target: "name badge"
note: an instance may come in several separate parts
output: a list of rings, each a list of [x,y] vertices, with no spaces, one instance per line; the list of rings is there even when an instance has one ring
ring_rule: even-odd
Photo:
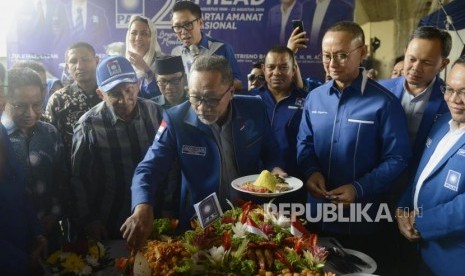
[[[184,154],[201,156],[205,156],[206,154],[206,147],[199,147],[187,145],[183,145],[182,148],[182,153]]]

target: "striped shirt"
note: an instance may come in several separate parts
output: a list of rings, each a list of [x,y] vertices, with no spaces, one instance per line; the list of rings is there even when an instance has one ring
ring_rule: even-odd
[[[103,102],[97,105],[82,116],[77,123],[74,130],[72,150],[72,185],[76,198],[78,216],[83,224],[99,222],[106,226],[110,239],[121,238],[119,230],[125,219],[130,216],[131,191],[130,190],[133,173],[137,165],[143,158],[147,150],[151,145],[162,118],[162,108],[158,106],[152,101],[138,98],[136,109],[136,114],[129,123],[122,120]]]

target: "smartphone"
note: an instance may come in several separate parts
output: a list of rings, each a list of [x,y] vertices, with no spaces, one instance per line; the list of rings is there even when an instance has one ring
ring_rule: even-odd
[[[299,33],[304,31],[303,22],[302,20],[292,20],[293,28],[293,30],[298,27],[299,27],[300,31],[299,29]]]
[[[303,22],[302,20],[292,20],[293,28],[293,30],[297,28],[299,28],[299,31],[296,33],[298,34],[304,31]],[[305,45],[308,43],[304,42]]]

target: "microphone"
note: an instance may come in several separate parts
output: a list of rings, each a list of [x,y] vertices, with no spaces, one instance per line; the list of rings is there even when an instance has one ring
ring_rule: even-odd
[[[200,53],[200,51],[197,45],[192,44],[189,46],[189,50],[193,58],[194,61]]]

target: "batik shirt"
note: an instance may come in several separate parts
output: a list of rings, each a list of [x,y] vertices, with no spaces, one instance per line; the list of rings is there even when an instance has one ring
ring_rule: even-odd
[[[66,169],[64,161],[63,145],[56,129],[53,125],[44,122],[38,121],[34,127],[30,136],[25,135],[22,131],[15,126],[13,122],[8,117],[4,116],[2,122],[6,128],[12,146],[18,163],[24,174],[27,194],[32,198],[33,206],[37,214],[39,219],[49,215],[60,216],[63,212],[62,208],[66,189]]]
[[[98,87],[96,86],[92,93],[87,94],[75,83],[72,84],[61,89],[50,96],[46,109],[45,116],[47,121],[56,127],[63,141],[65,148],[65,152],[67,156],[70,156],[72,142],[73,128],[75,124],[83,114],[101,101],[95,91]]]

